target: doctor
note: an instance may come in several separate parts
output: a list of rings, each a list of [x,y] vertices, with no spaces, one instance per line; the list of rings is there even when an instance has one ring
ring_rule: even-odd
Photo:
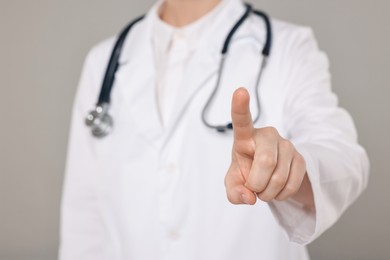
[[[267,260],[308,259],[305,245],[314,240],[333,224],[367,185],[368,161],[365,151],[357,142],[357,136],[352,120],[346,111],[338,107],[336,96],[331,92],[327,58],[319,49],[310,29],[271,19],[273,38],[272,52],[262,73],[257,101],[256,82],[262,57],[259,53],[266,39],[265,21],[252,14],[239,28],[233,38],[220,80],[220,86],[210,105],[206,104],[214,90],[219,76],[220,50],[228,33],[246,10],[241,0],[165,0],[156,3],[143,20],[134,25],[126,39],[119,62],[111,97],[110,113],[114,120],[114,130],[104,138],[95,138],[84,124],[84,119],[99,94],[101,84],[116,38],[111,38],[93,48],[86,60],[74,106],[62,207],[60,260],[164,259],[209,260],[263,259]],[[202,111],[207,106],[206,122],[217,126],[232,122],[234,131],[220,133],[206,126],[202,120]]]

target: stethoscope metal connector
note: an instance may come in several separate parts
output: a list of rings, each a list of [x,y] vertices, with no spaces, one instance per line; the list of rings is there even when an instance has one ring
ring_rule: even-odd
[[[91,128],[92,135],[95,137],[100,138],[104,137],[111,133],[113,129],[113,121],[112,117],[108,114],[109,108],[109,104],[107,103],[97,104],[94,110],[90,111],[85,119],[85,124],[89,127]]]

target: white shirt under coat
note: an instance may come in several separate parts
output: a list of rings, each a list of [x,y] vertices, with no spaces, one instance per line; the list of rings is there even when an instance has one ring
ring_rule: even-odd
[[[312,213],[293,201],[265,203],[260,201],[254,206],[237,206],[229,203],[225,194],[224,177],[231,161],[232,133],[221,134],[204,126],[201,120],[201,112],[216,82],[222,44],[228,32],[245,10],[241,0],[226,0],[207,28],[202,28],[196,47],[187,57],[181,78],[174,85],[175,98],[165,98],[170,91],[164,89],[171,82],[168,70],[159,75],[161,66],[153,41],[153,33],[159,3],[154,6],[143,20],[132,29],[125,43],[111,98],[112,104],[110,112],[114,119],[114,132],[103,139],[93,138],[83,119],[96,101],[115,38],[110,39],[93,48],[86,60],[74,105],[62,206],[60,260],[154,260],[158,259],[181,260],[259,260],[303,260],[308,258],[305,246],[334,224],[347,207],[352,203],[366,186],[368,175],[368,161],[365,151],[357,142],[357,135],[352,120],[346,111],[338,107],[337,98],[331,91],[327,57],[320,50],[310,29],[272,19],[274,40],[271,56],[262,78],[260,89],[261,117],[255,127],[274,126],[282,136],[292,141],[299,152],[304,156],[315,199],[316,210]],[[255,83],[260,60],[259,51],[263,45],[265,32],[263,21],[253,15],[237,32],[230,50],[221,87],[208,115],[208,120],[216,124],[231,122],[230,109],[232,92],[239,86],[246,86],[254,100]],[[252,115],[257,113],[256,105],[251,101]],[[160,108],[170,105],[166,117]],[[156,88],[165,79],[163,89]]]
[[[179,88],[183,83],[183,75],[187,67],[192,55],[196,51],[198,43],[201,38],[202,34],[207,28],[211,24],[216,20],[218,15],[226,5],[226,1],[223,0],[210,12],[191,24],[180,28],[176,28],[168,24],[161,19],[159,14],[163,1],[161,1],[156,5],[161,7],[151,14],[153,20],[152,43],[153,43],[156,71],[157,102],[161,118],[163,124],[166,125],[171,116]]]

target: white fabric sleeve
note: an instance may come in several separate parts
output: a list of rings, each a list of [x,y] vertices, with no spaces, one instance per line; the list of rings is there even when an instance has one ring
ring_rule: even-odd
[[[284,120],[288,135],[287,137],[295,146],[298,152],[302,154],[306,162],[307,171],[313,190],[315,202],[315,210],[309,210],[291,199],[283,202],[273,202],[269,204],[271,209],[280,225],[284,228],[291,242],[302,244],[308,244],[333,225],[345,210],[359,195],[366,186],[368,180],[369,164],[367,156],[363,148],[357,143],[357,134],[352,119],[346,111],[339,107],[337,97],[331,92],[330,79],[327,57],[319,49],[311,30],[306,28],[300,28],[290,49],[289,57],[286,61],[291,69],[290,75],[284,82],[288,87],[284,111]]]
[[[96,102],[98,92],[100,89],[101,75],[102,71],[97,71],[97,64],[103,62],[96,54],[96,47],[89,54],[85,62],[74,104],[72,117],[64,184],[61,211],[60,241],[59,260],[74,260],[78,259],[89,260],[94,260],[105,259],[105,237],[107,237],[104,230],[101,215],[99,209],[97,189],[97,164],[94,155],[94,150],[91,132],[85,125],[84,121],[87,111],[92,109]]]

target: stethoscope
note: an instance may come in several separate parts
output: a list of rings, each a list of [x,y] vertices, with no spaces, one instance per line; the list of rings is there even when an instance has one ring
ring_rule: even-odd
[[[141,16],[130,23],[120,34],[115,44],[108,64],[97,103],[94,110],[90,111],[85,120],[86,125],[91,128],[92,134],[94,137],[101,138],[106,136],[112,132],[113,128],[113,120],[109,113],[111,91],[115,80],[115,74],[119,66],[119,60],[125,40],[132,27],[145,17]],[[253,121],[254,125],[258,120],[261,113],[260,109],[259,90],[260,81],[268,58],[270,54],[272,37],[271,24],[269,18],[264,12],[252,9],[251,5],[245,4],[245,12],[235,24],[225,39],[221,53],[221,57],[218,76],[216,85],[202,111],[202,121],[204,125],[219,132],[223,132],[234,129],[231,122],[225,125],[214,125],[209,123],[206,118],[207,113],[219,89],[221,81],[227,53],[232,39],[235,33],[243,23],[249,16],[252,13],[260,17],[264,20],[266,31],[266,39],[261,54],[262,58],[257,77],[256,84],[256,103],[258,112]]]

